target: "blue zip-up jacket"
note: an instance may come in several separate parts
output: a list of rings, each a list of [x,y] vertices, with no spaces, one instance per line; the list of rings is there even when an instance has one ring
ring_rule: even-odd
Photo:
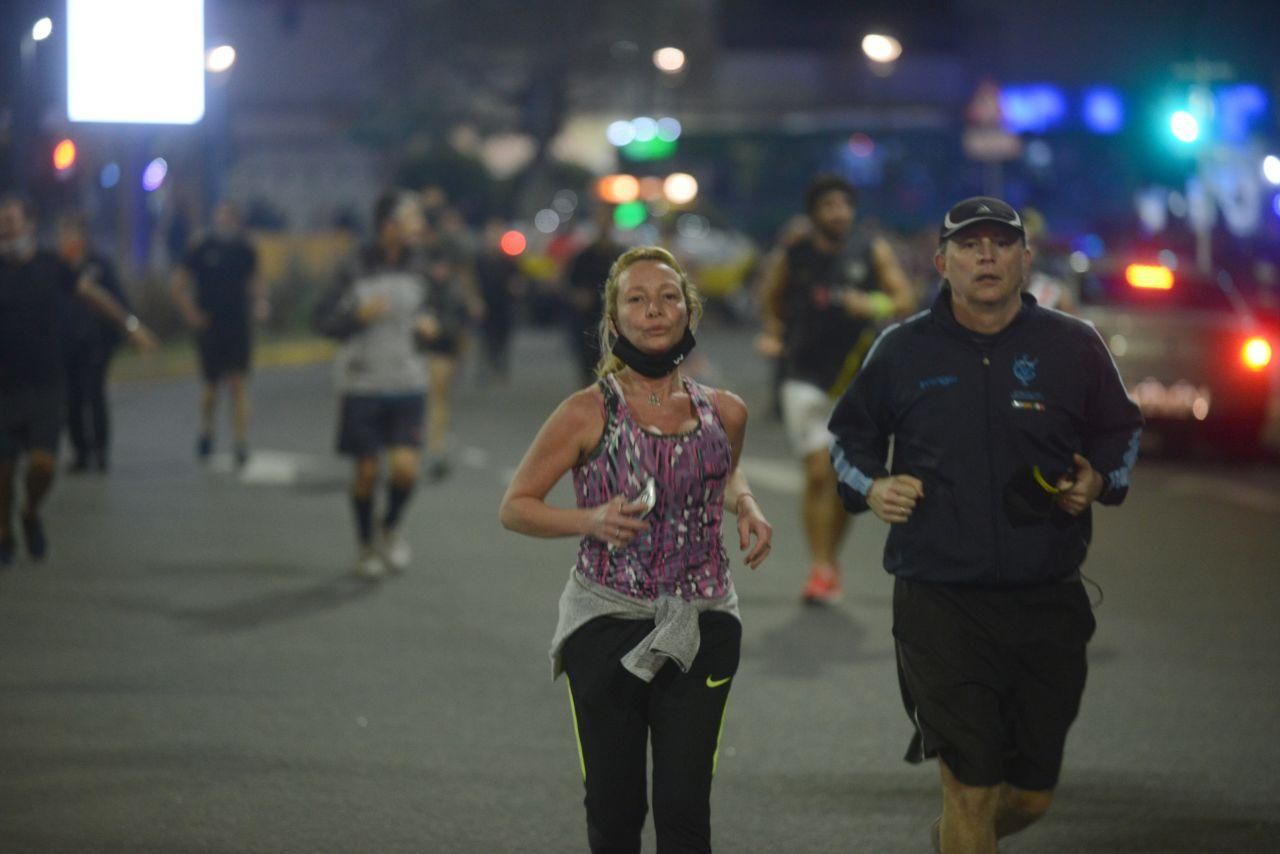
[[[885,462],[893,438],[892,473],[911,475],[922,481],[924,494],[906,523],[891,525],[884,555],[884,569],[897,576],[918,581],[1005,586],[1036,584],[1074,577],[1085,558],[1091,535],[1091,510],[1072,517],[1053,506],[1051,496],[1036,483],[1035,470],[1048,485],[1072,470],[1072,453],[1079,452],[1105,478],[1100,504],[1123,502],[1136,456],[1143,418],[1126,391],[1106,346],[1090,323],[1041,307],[1028,295],[1012,323],[996,335],[982,336],[959,325],[952,316],[950,287],[944,286],[932,308],[883,331],[851,387],[839,401],[830,421],[833,460],[843,503],[852,514],[868,509],[866,497],[873,480],[888,475]],[[1028,503],[1018,496],[1030,496],[1044,514],[1015,512]]]

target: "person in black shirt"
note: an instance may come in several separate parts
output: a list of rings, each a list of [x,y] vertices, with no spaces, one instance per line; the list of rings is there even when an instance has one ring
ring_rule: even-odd
[[[0,199],[0,568],[12,563],[16,552],[13,525],[15,482],[21,457],[27,457],[20,521],[28,554],[37,561],[44,557],[49,546],[39,510],[53,483],[65,405],[64,325],[71,299],[85,299],[102,315],[111,319],[142,350],[156,346],[151,333],[95,280],[90,269],[78,275],[55,254],[36,248],[28,208],[17,196]]]
[[[1049,809],[1061,768],[1066,736],[1080,706],[1087,673],[1086,647],[1096,625],[1080,572],[1092,534],[1092,504],[1119,505],[1127,494],[1142,428],[1141,412],[1129,397],[1106,345],[1090,324],[1041,306],[1022,292],[1031,264],[1023,219],[1007,202],[978,196],[955,204],[944,219],[934,265],[944,284],[932,307],[883,332],[831,417],[832,457],[842,500],[851,514],[869,509],[890,526],[883,567],[894,575],[893,626],[900,690],[915,731],[907,760],[938,757],[944,810],[933,831],[935,851],[995,854],[998,839],[1028,827]]]
[[[484,316],[481,326],[484,340],[486,361],[493,377],[501,384],[506,384],[510,370],[510,340],[515,318],[515,309],[523,281],[515,261],[500,248],[500,242],[505,229],[501,220],[492,220],[485,225],[483,250],[476,259],[476,280],[484,307]]]
[[[580,376],[580,385],[591,385],[595,380],[595,369],[600,357],[598,334],[598,320],[603,310],[602,291],[612,265],[624,249],[612,235],[614,206],[602,205],[596,211],[594,222],[596,230],[594,238],[570,260],[567,266],[566,283],[567,321],[571,350],[575,357]]]
[[[104,472],[108,468],[109,432],[110,424],[107,391],[107,375],[110,361],[120,340],[119,329],[82,300],[70,300],[65,321],[67,384],[67,424],[74,455],[69,470],[82,473],[92,467]],[[87,222],[82,214],[72,213],[60,217],[57,230],[58,252],[63,261],[78,275],[87,273],[127,310],[129,305],[114,266],[109,259],[90,250]]]
[[[772,268],[763,293],[765,330],[766,350],[782,353],[783,377],[780,393],[785,427],[792,449],[803,459],[805,482],[801,511],[812,565],[801,597],[807,602],[823,604],[838,602],[843,592],[836,557],[848,523],[836,491],[836,478],[830,462],[827,422],[835,401],[853,378],[881,325],[890,318],[905,316],[915,307],[913,292],[890,246],[882,237],[856,225],[856,195],[853,186],[838,176],[820,176],[811,183],[806,197],[811,230],[791,243],[781,262]]]
[[[204,461],[213,450],[215,417],[219,388],[225,383],[229,388],[232,404],[234,453],[237,466],[243,466],[248,460],[248,433],[250,413],[246,382],[251,363],[252,323],[266,319],[269,309],[257,272],[257,254],[245,236],[240,212],[233,203],[223,201],[214,210],[212,231],[192,244],[172,274],[171,293],[187,325],[195,331],[203,382],[201,402],[201,430],[197,444],[197,455]]]

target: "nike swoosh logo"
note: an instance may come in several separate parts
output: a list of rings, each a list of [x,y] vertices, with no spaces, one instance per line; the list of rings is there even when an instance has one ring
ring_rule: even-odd
[[[729,682],[732,677],[726,677],[719,680],[715,680],[709,675],[706,680],[706,686],[709,688],[717,688]]]

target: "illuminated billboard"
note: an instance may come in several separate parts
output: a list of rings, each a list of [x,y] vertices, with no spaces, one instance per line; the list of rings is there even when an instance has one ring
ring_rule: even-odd
[[[202,0],[67,0],[67,117],[74,122],[193,124],[204,115],[204,33]]]

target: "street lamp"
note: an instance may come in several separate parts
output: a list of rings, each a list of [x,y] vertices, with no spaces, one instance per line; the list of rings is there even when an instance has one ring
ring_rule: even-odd
[[[31,31],[31,38],[37,42],[45,40],[52,34],[53,26],[52,20],[48,17],[42,17],[35,22]]]
[[[656,50],[653,55],[653,63],[660,70],[668,74],[675,74],[682,70],[686,61],[686,55],[681,49],[668,46]]]
[[[208,50],[206,54],[206,70],[213,73],[224,72],[231,68],[236,59],[236,52],[233,46],[227,45],[220,45]]]
[[[883,64],[892,63],[902,55],[902,45],[898,40],[889,35],[874,33],[869,33],[863,39],[861,45],[864,54],[874,62]]]

